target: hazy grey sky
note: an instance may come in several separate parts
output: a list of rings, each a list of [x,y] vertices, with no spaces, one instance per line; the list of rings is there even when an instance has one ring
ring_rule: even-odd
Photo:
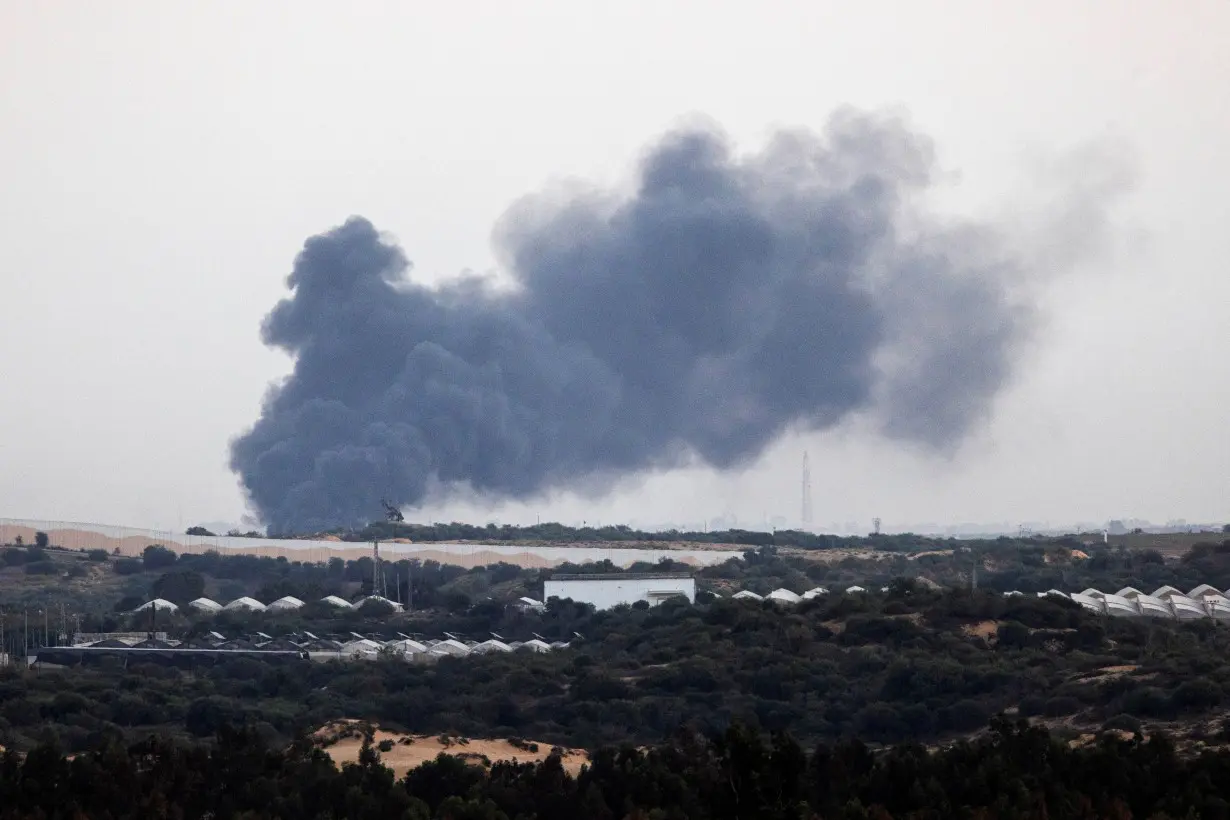
[[[829,434],[781,440],[758,465],[736,476],[688,471],[639,480],[597,505],[565,496],[497,509],[454,504],[413,514],[417,518],[699,521],[730,511],[750,525],[769,515],[798,516],[800,453],[810,450],[817,521],[1071,521],[1124,516],[1230,520],[1230,328],[1227,324],[1230,166],[1230,4],[1223,2],[968,2],[374,3],[50,3],[1,1],[0,13],[0,515],[162,526],[241,517],[245,505],[228,463],[228,441],[256,420],[262,394],[291,364],[261,345],[258,332],[305,238],[361,214],[398,239],[424,282],[497,267],[490,239],[496,220],[517,198],[573,177],[608,185],[627,178],[646,145],[691,116],[710,117],[750,151],[781,126],[819,129],[840,105],[896,109],[935,141],[947,181],[937,200],[957,214],[1000,213],[1042,196],[1040,165],[1093,145],[1059,173],[1078,178],[1105,162],[1130,162],[1136,178],[1099,252],[1040,292],[1049,320],[985,428],[948,461],[885,443],[850,425]]]

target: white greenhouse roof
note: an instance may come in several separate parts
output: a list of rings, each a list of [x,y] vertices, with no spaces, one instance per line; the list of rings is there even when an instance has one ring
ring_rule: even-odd
[[[467,646],[459,641],[452,639],[445,639],[437,642],[430,647],[430,651],[443,654],[460,655],[468,654],[470,650]]]
[[[267,605],[269,609],[298,609],[306,605],[303,601],[295,597],[287,595]]]
[[[749,590],[744,590],[737,593],[732,596],[735,599],[763,600],[763,597]]]
[[[411,639],[404,639],[391,642],[387,645],[388,649],[405,653],[420,653],[428,651],[428,646],[418,641]]]
[[[784,588],[778,588],[771,592],[767,597],[771,600],[783,603],[788,603],[792,604],[800,602],[802,600],[800,596],[792,591]]]
[[[532,639],[521,644],[518,648],[536,652],[547,652],[551,651],[551,645],[539,639]]]
[[[1173,595],[1187,596],[1180,590],[1172,586],[1166,585],[1159,588],[1152,593],[1153,596],[1159,598],[1168,598]]]
[[[491,639],[475,645],[471,651],[479,654],[493,652],[513,652],[512,648],[505,643],[495,639]]]
[[[245,596],[231,601],[225,605],[224,609],[232,611],[242,609],[257,611],[263,611],[266,609],[265,605],[255,599]]]
[[[845,589],[845,593],[862,593],[867,591],[863,587],[854,585]]]
[[[1116,595],[1104,595],[1102,599],[1105,605],[1106,613],[1113,616],[1124,617],[1139,615],[1140,611],[1132,600]]]
[[[141,605],[134,610],[134,612],[147,611],[151,609],[158,610],[165,610],[173,612],[178,611],[179,607],[175,604],[164,599],[156,598]]]
[[[201,611],[207,611],[214,612],[219,611],[223,608],[221,604],[211,599],[202,597],[194,600],[189,603],[189,607]]]
[[[353,605],[353,609],[359,609],[366,603],[370,601],[382,602],[387,604],[396,611],[400,611],[405,608],[399,603],[390,600],[381,596],[375,595],[371,595],[356,601]]]
[[[1190,591],[1188,595],[1194,599],[1199,599],[1207,595],[1222,595],[1221,591],[1211,585],[1205,584],[1201,584]]]
[[[1079,604],[1086,609],[1099,614],[1103,614],[1104,608],[1101,599],[1081,593],[1076,593],[1070,596],[1071,600]]]
[[[809,590],[802,595],[803,600],[809,600],[822,595],[827,595],[829,591],[823,587],[816,587],[810,590]]]
[[[338,608],[351,608],[351,603],[348,601],[335,595],[329,595],[320,599],[321,602]]]
[[[1157,617],[1172,618],[1173,614],[1168,602],[1161,599],[1141,594],[1134,597],[1134,599],[1139,609],[1140,614],[1149,617]]]

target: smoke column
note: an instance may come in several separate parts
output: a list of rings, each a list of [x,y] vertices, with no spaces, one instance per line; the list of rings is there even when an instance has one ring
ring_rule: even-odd
[[[894,120],[843,111],[822,134],[781,132],[758,154],[737,156],[720,130],[702,127],[672,132],[648,150],[629,189],[531,197],[513,206],[495,229],[495,241],[513,288],[469,276],[436,288],[413,283],[405,255],[361,217],[307,240],[287,281],[291,292],[264,319],[262,340],[294,357],[293,374],[270,390],[256,425],[232,443],[231,461],[255,510],[274,533],[366,524],[380,497],[413,505],[434,488],[464,487],[496,498],[528,498],[557,488],[600,487],[609,479],[700,461],[721,469],[748,463],[786,429],[821,430],[853,416],[872,420],[886,436],[949,451],[987,415],[991,400],[1010,377],[1017,348],[1035,322],[1012,289],[1027,273],[989,226],[955,225],[930,217],[918,203],[931,182],[932,144]]]

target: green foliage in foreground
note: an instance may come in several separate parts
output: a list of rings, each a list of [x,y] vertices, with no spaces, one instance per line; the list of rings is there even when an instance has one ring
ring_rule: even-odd
[[[700,820],[841,818],[887,820],[894,818],[1224,818],[1230,813],[1230,753],[1216,752],[1185,760],[1164,736],[1124,741],[1108,738],[1092,748],[1075,749],[1028,725],[996,718],[985,736],[931,754],[917,746],[902,746],[875,754],[857,740],[816,747],[810,754],[787,733],[768,739],[736,725],[711,738],[681,730],[669,742],[645,751],[630,747],[604,749],[574,778],[554,755],[541,764],[496,763],[489,772],[443,755],[397,780],[368,743],[357,761],[338,770],[324,753],[303,740],[284,750],[268,747],[255,733],[222,729],[214,746],[183,746],[154,737],[129,747],[112,742],[67,761],[54,747],[39,747],[22,759],[12,752],[0,758],[0,820],[28,818],[147,818],[154,817],[269,818],[451,820],[576,820]]]

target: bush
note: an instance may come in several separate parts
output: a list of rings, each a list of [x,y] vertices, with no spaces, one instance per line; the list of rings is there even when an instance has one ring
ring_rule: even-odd
[[[96,562],[105,562],[108,560],[109,556],[108,552],[104,549],[89,549],[86,554],[88,560]]]
[[[54,562],[47,560],[26,563],[24,570],[27,575],[55,575],[59,573],[58,567]]]
[[[1048,699],[1043,708],[1043,714],[1048,717],[1060,717],[1074,714],[1080,711],[1082,707],[1080,701],[1073,697],[1067,696],[1061,696]]]
[[[1140,733],[1142,728],[1142,724],[1140,720],[1130,715],[1121,713],[1107,720],[1103,725],[1103,730],[1114,730],[1131,732],[1135,734]]]
[[[50,542],[48,534],[39,530],[35,536],[35,546],[40,549],[45,549],[50,546]]]
[[[20,548],[12,548],[3,550],[3,562],[9,566],[18,566],[26,563],[29,559],[27,551]]]
[[[177,559],[177,554],[161,545],[149,545],[144,550],[142,554],[142,558],[145,568],[152,570],[167,568],[173,565]]]
[[[116,573],[122,575],[131,575],[141,573],[144,569],[144,565],[141,560],[133,558],[123,558],[115,562],[114,567]]]

